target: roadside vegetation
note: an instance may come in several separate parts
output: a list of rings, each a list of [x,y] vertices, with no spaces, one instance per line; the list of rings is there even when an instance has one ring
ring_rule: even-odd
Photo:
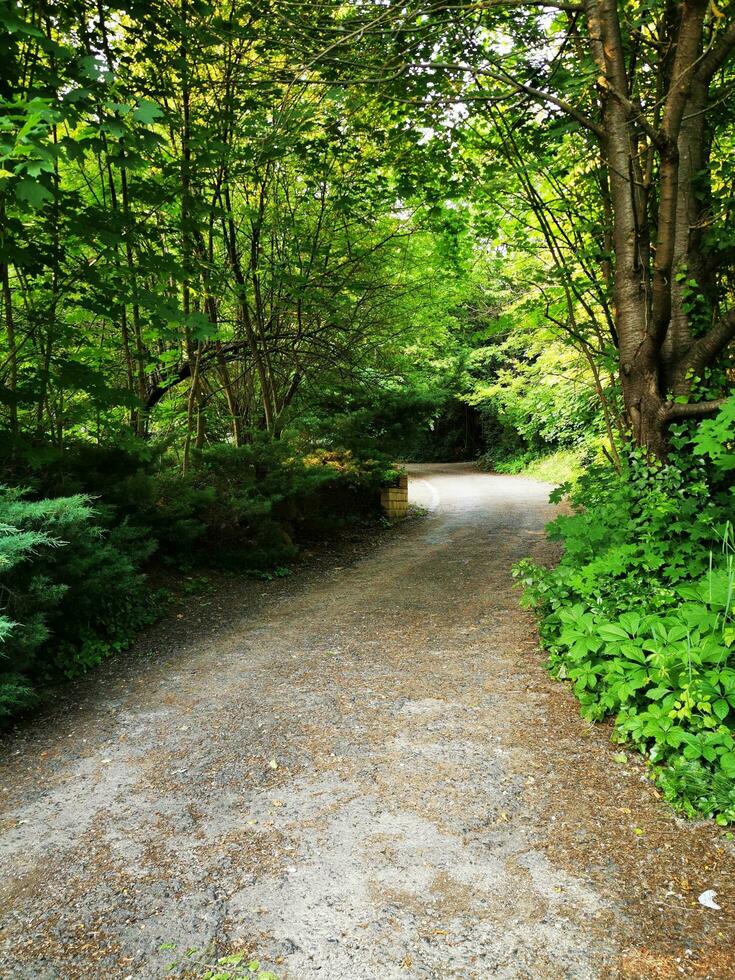
[[[555,675],[569,683],[589,719],[614,718],[616,736],[644,752],[666,797],[686,812],[735,821],[734,428],[731,343],[735,334],[733,16],[713,4],[563,4],[223,3],[0,2],[0,723],[36,705],[50,686],[72,679],[127,645],[167,604],[152,582],[217,567],[252,575],[287,574],[307,544],[380,519],[378,490],[394,481],[400,461],[475,460],[486,471],[524,474],[558,485],[569,506],[550,528],[564,549],[557,568],[518,567]]]
[[[256,959],[243,953],[231,953],[220,957],[211,950],[202,950],[192,947],[184,951],[177,950],[175,944],[167,943],[159,947],[161,952],[176,958],[171,961],[166,968],[166,977],[197,978],[197,980],[278,980],[277,974],[261,967],[261,963]]]
[[[567,491],[575,512],[557,517],[548,531],[565,546],[560,563],[550,570],[526,561],[515,569],[539,615],[541,634],[553,675],[570,683],[586,719],[615,719],[615,740],[631,744],[644,753],[666,798],[690,816],[705,814],[724,824],[735,822],[735,619],[735,539],[732,522],[731,455],[723,450],[722,435],[730,430],[735,400],[730,400],[712,423],[705,423],[695,435],[683,429],[673,437],[674,448],[665,462],[653,463],[639,451],[630,451],[619,474],[607,466],[591,466],[573,488],[560,487],[554,494],[557,500]]]

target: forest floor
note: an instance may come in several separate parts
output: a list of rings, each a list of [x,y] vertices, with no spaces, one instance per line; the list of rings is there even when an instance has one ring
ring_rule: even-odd
[[[394,978],[472,978],[735,977],[735,850],[721,828],[681,821],[662,803],[635,756],[623,763],[606,727],[585,724],[569,691],[545,675],[531,616],[520,609],[509,569],[525,554],[553,561],[554,551],[541,530],[552,514],[547,486],[517,477],[488,476],[462,464],[412,467],[412,497],[429,512],[389,534],[286,580],[240,585],[181,611],[141,640],[141,653],[102,670],[53,711],[28,724],[1,743],[0,976],[11,978],[159,978],[190,949],[251,952],[284,980],[390,980]],[[715,888],[721,912],[701,907],[696,896]]]

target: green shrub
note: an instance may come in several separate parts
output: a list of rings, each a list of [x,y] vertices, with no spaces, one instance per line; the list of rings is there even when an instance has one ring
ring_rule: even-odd
[[[26,464],[19,473],[38,496],[51,497],[80,493],[94,497],[97,521],[112,533],[126,525],[128,535],[136,533],[156,542],[158,556],[177,565],[196,563],[265,570],[291,560],[298,552],[298,539],[331,531],[378,509],[379,489],[389,477],[391,466],[385,454],[316,447],[312,438],[283,437],[276,439],[258,432],[247,445],[214,444],[192,454],[192,464],[186,476],[181,473],[180,462],[164,442],[148,443],[127,437],[121,446],[71,443],[62,450],[46,450],[39,455],[33,447],[25,447]]]
[[[359,460],[347,451],[319,449],[298,449],[291,441],[262,439],[240,448],[224,445],[215,446],[198,453],[187,483],[188,490],[204,494],[194,513],[204,530],[200,543],[205,549],[210,561],[242,569],[265,570],[288,562],[297,555],[299,542],[335,529],[379,510],[379,489],[390,477],[391,467],[385,460]]]
[[[548,569],[526,560],[515,569],[526,588],[526,600],[536,608],[551,673],[571,684],[585,717],[595,720],[612,715],[618,740],[630,740],[646,755],[667,798],[689,814],[705,813],[724,823],[735,821],[735,624],[735,572],[730,497],[718,474],[700,458],[681,452],[665,465],[648,463],[639,452],[631,455],[621,475],[608,468],[594,468],[580,479],[570,494],[575,513],[558,517],[549,528],[550,536],[564,542],[564,553],[557,567]],[[678,437],[677,447],[684,450],[687,436]],[[554,492],[557,500],[567,488]]]
[[[151,619],[153,602],[138,568],[155,546],[138,530],[123,523],[109,532],[100,527],[89,498],[79,495],[32,501],[22,490],[1,487],[0,496],[0,719],[35,703],[42,687],[63,677],[74,677],[126,643],[135,630]]]
[[[217,565],[269,577],[288,573],[287,564],[296,556],[300,543],[379,512],[379,488],[395,475],[385,458],[359,459],[346,450],[313,449],[290,440],[259,437],[247,446],[216,445],[194,453],[192,469],[183,477],[174,458],[163,455],[161,448],[130,443],[119,449],[70,444],[64,451],[48,450],[38,455],[29,446],[18,468],[33,486],[33,493],[0,487],[0,720],[33,704],[47,685],[75,677],[129,643],[140,628],[155,617],[157,597],[148,590],[141,570],[154,552],[180,566]]]
[[[358,390],[335,387],[311,395],[310,411],[299,420],[300,427],[314,445],[342,447],[360,459],[388,458],[418,461],[463,459],[474,456],[477,450],[476,410],[457,400],[450,390],[433,386],[416,390],[406,385],[396,390],[377,383]]]

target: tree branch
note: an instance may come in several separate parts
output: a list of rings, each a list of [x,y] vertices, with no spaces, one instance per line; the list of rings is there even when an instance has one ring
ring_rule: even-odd
[[[696,72],[696,77],[705,84],[709,83],[716,72],[725,62],[735,50],[735,19],[726,28],[716,44],[709,48],[702,57]]]
[[[662,421],[671,422],[682,420],[708,417],[716,414],[727,399],[724,397],[712,400],[682,404],[669,402],[664,405],[662,411]]]
[[[631,117],[630,121],[639,124],[656,148],[660,150],[664,144],[661,134],[653,127],[645,117],[643,109],[640,103],[636,104],[619,91],[604,78],[601,78],[598,83],[609,92],[621,105]]]
[[[578,109],[566,101],[550,93],[535,88],[514,78],[501,69],[493,70],[473,67],[467,64],[443,62],[422,62],[410,62],[406,67],[451,71],[462,71],[470,75],[487,77],[511,86],[515,91],[524,93],[538,102],[553,105],[572,117],[584,127],[597,135],[601,140],[605,140],[607,135],[603,127]]]
[[[687,371],[697,374],[700,370],[711,363],[735,337],[735,307],[711,328],[708,333],[694,342],[689,349],[685,362]]]

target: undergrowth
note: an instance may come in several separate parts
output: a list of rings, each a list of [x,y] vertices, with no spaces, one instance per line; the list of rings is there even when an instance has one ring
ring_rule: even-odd
[[[168,964],[166,975],[194,980],[278,980],[277,974],[263,968],[258,960],[243,953],[236,953],[223,956],[218,956],[210,950],[191,947]],[[171,943],[167,943],[160,947],[162,952],[175,951],[177,947]]]
[[[540,455],[532,454],[515,458],[507,462],[498,464],[496,471],[502,473],[517,474],[522,476],[557,485],[574,482],[583,472],[583,466],[581,460],[582,454],[579,450],[565,449],[560,449],[551,453]]]
[[[501,474],[518,475],[557,485],[572,483],[584,472],[584,460],[595,454],[595,447],[590,444],[576,448],[538,449],[513,449],[506,453],[495,450],[489,451],[478,458],[478,464],[482,470]]]
[[[192,469],[183,476],[170,455],[142,443],[132,448],[69,445],[62,453],[46,448],[37,456],[31,446],[15,455],[15,488],[0,486],[0,727],[17,714],[35,706],[51,689],[70,681],[129,645],[140,630],[167,608],[166,596],[149,588],[146,576],[152,560],[173,567],[175,573],[216,567],[267,580],[288,575],[302,543],[327,538],[350,523],[380,520],[379,489],[397,475],[386,458],[362,458],[347,450],[303,446],[285,438],[280,440],[255,439],[247,446],[216,445],[194,454]],[[183,583],[183,593],[192,592],[194,580],[191,575]]]
[[[61,679],[69,681],[128,644],[135,632],[154,618],[157,596],[147,589],[140,568],[156,547],[147,534],[124,521],[113,527],[104,527],[89,497],[82,495],[34,500],[24,490],[0,487],[0,723],[19,711],[36,704],[45,685]]]
[[[551,497],[558,502],[567,493],[574,513],[559,516],[549,527],[550,536],[564,543],[564,553],[557,567],[549,569],[529,561],[521,562],[514,572],[524,585],[526,601],[535,607],[551,673],[571,684],[585,717],[594,721],[610,716],[615,720],[615,740],[633,743],[648,759],[652,773],[667,800],[690,816],[707,815],[724,824],[735,822],[735,541],[732,522],[733,502],[729,479],[735,460],[729,447],[733,438],[731,405],[719,417],[692,436],[683,430],[674,437],[674,451],[666,464],[648,462],[639,451],[630,454],[620,475],[610,467],[593,467],[572,487],[560,486]]]

